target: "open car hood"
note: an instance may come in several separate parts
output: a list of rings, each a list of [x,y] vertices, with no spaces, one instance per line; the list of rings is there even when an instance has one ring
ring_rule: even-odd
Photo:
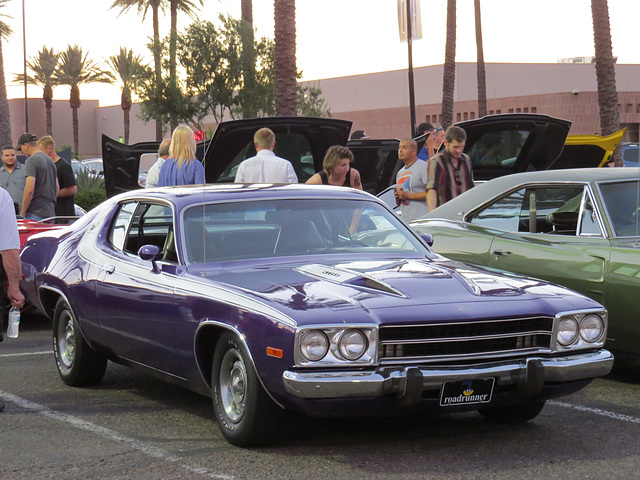
[[[229,121],[220,123],[217,128],[206,152],[204,160],[207,183],[233,182],[238,166],[243,160],[256,154],[253,138],[257,129],[269,127],[276,135],[275,154],[290,161],[293,165],[300,182],[304,182],[320,169],[327,150],[331,145],[346,145],[352,122],[338,119],[313,117],[264,117]]]
[[[346,145],[352,122],[333,118],[299,117],[266,117],[228,121],[219,124],[212,139],[197,144],[196,157],[204,163],[207,183],[233,182],[238,165],[243,159],[256,155],[252,137],[257,129],[267,127],[274,131],[276,138],[275,154],[292,161],[300,182],[304,182],[317,171],[321,169],[324,156],[328,148],[333,145]],[[141,187],[138,182],[141,154],[157,152],[160,142],[154,141],[128,145],[102,135],[102,153],[107,197]]]
[[[609,162],[614,150],[621,140],[627,128],[625,128],[608,136],[592,135],[569,135],[565,142],[564,148],[561,154],[552,166],[553,169],[566,168],[603,167]]]
[[[532,170],[542,170],[554,168],[554,163],[561,153],[571,125],[570,121],[539,114],[498,114],[467,121],[455,123],[467,132],[465,151],[471,158],[474,170],[474,179],[479,180],[486,180],[507,174]],[[483,161],[488,145],[498,137],[502,143],[500,158],[494,162]]]

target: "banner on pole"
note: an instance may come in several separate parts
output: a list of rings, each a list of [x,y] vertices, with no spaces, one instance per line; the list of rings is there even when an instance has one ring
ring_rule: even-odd
[[[407,4],[410,4],[410,12],[412,21],[411,24],[412,40],[417,40],[422,39],[421,12],[420,11],[420,0],[397,0],[398,10],[398,21],[400,41],[402,42],[406,42],[408,37],[407,12]]]

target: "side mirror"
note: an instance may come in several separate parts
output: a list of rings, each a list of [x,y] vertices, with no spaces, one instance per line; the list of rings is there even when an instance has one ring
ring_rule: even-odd
[[[425,241],[425,243],[431,247],[433,244],[433,238],[431,234],[423,233],[422,232],[419,236]]]
[[[152,269],[153,273],[160,273],[160,269],[157,264],[155,260],[159,257],[160,249],[155,245],[144,245],[139,249],[138,253],[139,257],[143,260],[152,262]]]

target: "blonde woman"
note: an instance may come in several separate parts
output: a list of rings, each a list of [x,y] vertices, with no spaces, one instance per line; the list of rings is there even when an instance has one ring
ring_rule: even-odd
[[[336,145],[329,148],[324,158],[323,165],[323,170],[313,175],[306,183],[309,184],[319,184],[351,187],[362,190],[362,186],[359,172],[351,167],[350,165],[354,158],[353,154],[347,147]]]
[[[169,156],[161,167],[157,186],[168,186],[183,185],[202,184],[206,183],[204,168],[202,164],[195,156],[196,145],[194,133],[191,128],[185,125],[180,125],[174,131],[171,140]]]

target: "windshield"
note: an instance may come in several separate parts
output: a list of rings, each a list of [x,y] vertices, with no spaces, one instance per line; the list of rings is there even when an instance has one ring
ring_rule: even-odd
[[[199,205],[188,208],[184,214],[184,241],[188,263],[214,262],[282,256],[346,253],[392,253],[413,256],[425,256],[430,252],[413,233],[393,214],[375,202],[346,200],[288,199],[277,200]]]
[[[640,226],[638,217],[640,208],[640,182],[636,181],[630,182],[613,182],[600,184],[599,186],[609,219],[616,237],[633,236],[638,236]]]

